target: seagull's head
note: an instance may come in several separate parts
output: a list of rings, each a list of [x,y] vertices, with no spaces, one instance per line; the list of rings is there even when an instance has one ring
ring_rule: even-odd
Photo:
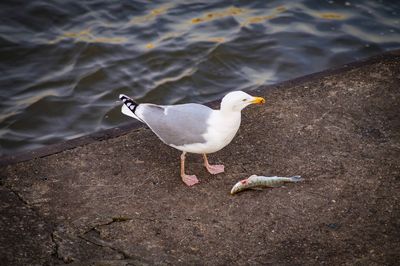
[[[242,91],[233,91],[224,96],[221,102],[221,110],[226,111],[239,111],[239,112],[247,106],[251,104],[263,104],[265,103],[265,99],[261,97],[254,97]]]

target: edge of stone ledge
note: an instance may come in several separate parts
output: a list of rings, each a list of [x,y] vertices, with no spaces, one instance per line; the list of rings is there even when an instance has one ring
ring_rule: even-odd
[[[68,140],[31,150],[21,152],[11,155],[0,156],[0,167],[48,156],[89,144],[94,142],[106,140],[127,134],[131,131],[139,128],[144,125],[137,121],[132,122],[116,127],[96,132],[80,137],[74,139]],[[380,61],[391,60],[396,60],[400,55],[400,49],[389,51],[363,59],[348,63],[338,67],[328,69],[277,83],[269,85],[263,85],[250,91],[255,92],[259,92],[272,90],[290,86],[308,81],[349,71],[349,70],[360,67],[360,66],[373,64]],[[205,104],[211,107],[218,106],[219,100],[210,102]]]
[[[370,65],[382,61],[396,60],[400,59],[400,49],[396,49],[388,51],[375,55],[362,59],[354,61],[341,65],[337,67],[327,69],[291,79],[280,82],[275,84],[265,85],[260,86],[258,89],[252,90],[252,92],[258,92],[283,88],[281,87],[286,87],[324,77],[338,74],[349,71],[353,69],[358,68],[365,65]]]
[[[44,157],[55,154],[81,146],[83,146],[94,142],[101,141],[120,136],[124,135],[135,129],[136,129],[142,126],[140,122],[134,121],[129,123],[116,127],[99,131],[80,137],[68,140],[63,141],[45,146],[35,149],[21,152],[11,155],[0,156],[0,167],[9,165],[30,160]]]

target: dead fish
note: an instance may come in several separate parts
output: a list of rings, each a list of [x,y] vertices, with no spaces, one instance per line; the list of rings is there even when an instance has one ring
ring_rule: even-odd
[[[234,185],[230,193],[232,195],[247,189],[258,187],[277,187],[281,186],[285,183],[291,182],[294,183],[303,181],[303,178],[300,176],[285,177],[271,176],[272,177],[262,176],[253,175],[248,178],[240,181]]]

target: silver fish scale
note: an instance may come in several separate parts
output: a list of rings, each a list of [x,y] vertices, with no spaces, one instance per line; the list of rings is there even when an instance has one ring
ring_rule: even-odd
[[[258,187],[278,187],[284,184],[285,183],[291,182],[293,183],[303,181],[303,179],[299,176],[286,177],[270,176],[272,177],[262,176],[253,175],[248,178],[240,181],[236,183],[233,187],[230,194],[234,194],[242,191],[248,189]]]

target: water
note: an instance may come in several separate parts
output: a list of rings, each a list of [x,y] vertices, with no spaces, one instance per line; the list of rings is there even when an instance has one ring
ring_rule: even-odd
[[[0,155],[9,154],[80,136],[127,122],[129,118],[120,114],[120,104],[115,103],[120,92],[130,95],[140,102],[167,104],[190,102],[206,102],[220,98],[228,91],[240,89],[250,89],[336,66],[388,50],[400,48],[400,5],[398,1],[309,1],[207,1],[202,2],[186,1],[108,1],[102,0],[80,1],[42,1],[2,0],[0,5]]]

